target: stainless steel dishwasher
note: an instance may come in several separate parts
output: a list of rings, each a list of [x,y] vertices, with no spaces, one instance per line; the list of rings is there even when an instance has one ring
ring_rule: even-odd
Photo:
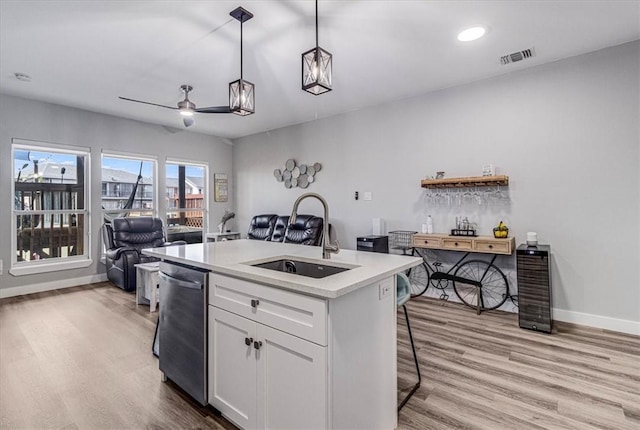
[[[159,329],[159,367],[164,380],[170,379],[202,405],[207,405],[207,329],[206,325],[208,270],[171,262],[161,261],[159,272],[160,294]]]

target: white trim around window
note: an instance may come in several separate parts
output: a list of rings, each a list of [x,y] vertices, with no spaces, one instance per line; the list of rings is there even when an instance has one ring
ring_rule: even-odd
[[[91,184],[90,168],[91,164],[91,152],[90,148],[23,139],[13,138],[11,149],[11,168],[9,173],[11,188],[11,264],[9,273],[15,276],[28,275],[63,270],[87,267],[92,264],[91,251],[91,218],[89,209],[91,205],[89,188]],[[83,208],[49,209],[43,209],[26,211],[22,208],[16,208],[16,199],[15,159],[17,151],[30,151],[79,156],[83,158],[83,185],[82,194]],[[37,260],[18,261],[18,232],[17,217],[21,215],[41,216],[43,225],[39,229],[44,229],[44,217],[51,217],[51,227],[54,222],[53,217],[59,217],[68,216],[73,214],[82,215],[84,228],[82,232],[82,255],[76,255],[53,257]],[[60,229],[65,228],[60,218]],[[72,226],[69,218],[68,229]],[[49,252],[53,252],[50,244]]]

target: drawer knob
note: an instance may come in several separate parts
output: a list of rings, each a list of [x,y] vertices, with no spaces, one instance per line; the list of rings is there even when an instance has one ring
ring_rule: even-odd
[[[493,247],[493,245],[489,244],[488,247],[490,249],[494,248]]]
[[[252,344],[253,341],[253,338],[245,337],[245,343],[248,347],[249,346]]]
[[[262,345],[262,341],[255,341],[253,344],[255,349],[258,350],[260,349]]]
[[[256,309],[259,304],[259,300],[257,299],[252,299],[251,302],[251,307]]]
[[[426,240],[423,242],[426,244],[430,243]]]
[[[456,242],[453,244],[456,246],[458,246],[458,243]]]

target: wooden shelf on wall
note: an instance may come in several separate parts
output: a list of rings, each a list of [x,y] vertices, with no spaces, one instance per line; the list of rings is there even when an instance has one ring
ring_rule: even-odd
[[[421,186],[424,188],[443,188],[464,187],[487,186],[498,186],[496,185],[507,186],[509,183],[509,177],[505,175],[499,175],[497,176],[488,176],[466,177],[435,179],[426,179],[421,181]]]

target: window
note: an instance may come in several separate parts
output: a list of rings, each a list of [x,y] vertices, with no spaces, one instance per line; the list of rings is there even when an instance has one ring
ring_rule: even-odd
[[[130,155],[103,153],[102,158],[102,191],[101,200],[104,220],[108,222],[117,217],[154,216],[156,208],[154,197],[154,180],[156,168],[156,160],[149,158],[140,158]]]
[[[86,267],[91,263],[90,256],[89,232],[90,228],[88,209],[90,205],[85,178],[89,178],[90,155],[88,149],[14,139],[12,147],[13,173],[13,191],[14,201],[12,207],[12,245],[13,249],[11,273],[17,275],[36,273],[78,267]]]
[[[167,216],[166,220],[168,241],[184,240],[190,243],[199,243],[203,241],[203,233],[206,229],[207,200],[206,191],[207,165],[190,162],[166,161],[166,198]]]

